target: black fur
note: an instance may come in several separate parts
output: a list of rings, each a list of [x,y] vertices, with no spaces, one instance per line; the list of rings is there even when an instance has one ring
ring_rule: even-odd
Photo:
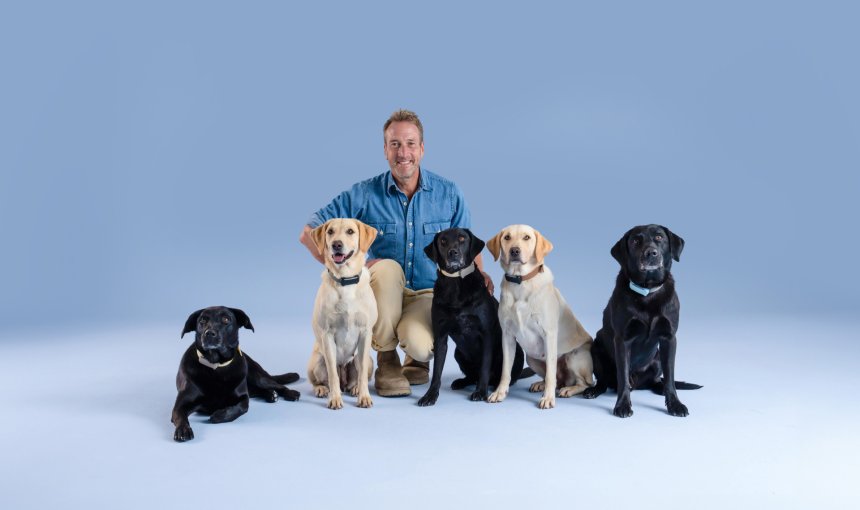
[[[702,386],[674,380],[675,372],[676,333],[678,326],[680,305],[671,273],[672,260],[679,261],[685,241],[665,227],[653,224],[631,228],[613,247],[610,253],[621,265],[613,293],[603,314],[603,326],[596,336],[592,352],[596,385],[583,391],[584,398],[595,398],[610,388],[616,389],[618,395],[613,414],[619,417],[630,417],[633,413],[630,395],[631,389],[650,389],[659,394],[664,394],[668,413],[674,416],[688,416],[688,410],[677,397],[676,389],[696,389]],[[630,288],[630,281],[642,287],[659,289],[644,297]]]
[[[299,393],[282,385],[297,381],[299,377],[295,372],[271,377],[257,362],[239,350],[238,331],[240,327],[254,330],[249,317],[240,309],[221,307],[211,307],[195,311],[188,317],[181,336],[195,330],[195,341],[185,352],[181,360],[176,380],[178,393],[172,414],[172,422],[176,426],[174,440],[181,442],[193,439],[193,433],[187,417],[195,411],[210,415],[210,422],[217,423],[232,421],[248,411],[249,397],[260,397],[269,402],[275,402],[279,395],[287,400],[294,401],[299,399]],[[213,364],[224,363],[233,360],[229,365],[215,369],[200,363],[197,351],[203,353],[205,359]]]
[[[447,340],[450,335],[456,344],[455,359],[465,377],[453,381],[451,388],[457,390],[473,384],[477,387],[469,398],[474,401],[486,401],[488,394],[488,386],[496,386],[500,380],[502,363],[501,342],[502,334],[498,316],[498,301],[488,292],[482,273],[477,269],[464,278],[448,277],[438,273],[434,288],[432,307],[432,324],[434,339],[433,375],[428,391],[418,402],[418,406],[430,406],[435,404],[439,394],[442,373],[447,353]],[[433,241],[424,249],[427,256],[447,272],[454,273],[470,266],[485,244],[467,229],[454,228],[437,233]],[[513,383],[522,376],[524,356],[521,347],[517,345],[511,376]]]

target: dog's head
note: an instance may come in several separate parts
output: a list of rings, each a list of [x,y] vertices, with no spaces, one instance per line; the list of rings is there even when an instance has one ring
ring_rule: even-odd
[[[469,229],[457,228],[450,228],[437,233],[431,243],[424,248],[425,254],[443,270],[447,272],[457,272],[469,266],[483,249],[485,245],[483,241],[475,236]]]
[[[679,261],[684,245],[684,240],[661,225],[652,224],[635,227],[626,232],[622,238],[611,248],[611,254],[620,264],[625,275],[635,283],[646,286],[659,285],[665,280],[671,269],[672,260]]]
[[[523,275],[528,273],[542,264],[545,256],[553,249],[552,243],[531,226],[525,225],[511,225],[501,230],[498,234],[488,241],[487,246],[495,260],[499,260],[501,266],[507,274]]]
[[[330,220],[311,231],[311,236],[319,252],[324,259],[326,267],[335,274],[353,275],[360,271],[365,262],[366,254],[376,237],[377,230],[356,219],[342,218],[337,218]]]
[[[195,311],[188,318],[183,329],[181,337],[190,332],[195,331],[195,343],[198,349],[212,362],[223,361],[231,359],[239,345],[238,332],[239,328],[243,327],[254,331],[254,327],[246,313],[240,309],[220,306],[214,306]]]

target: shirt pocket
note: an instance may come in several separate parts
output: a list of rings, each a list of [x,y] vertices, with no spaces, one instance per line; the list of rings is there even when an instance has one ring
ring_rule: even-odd
[[[451,227],[451,221],[434,221],[424,223],[423,228],[423,238],[421,246],[422,249],[431,244],[436,234]]]
[[[377,236],[370,249],[372,258],[394,258],[398,251],[397,246],[397,223],[392,223],[367,222],[365,223],[377,230]]]

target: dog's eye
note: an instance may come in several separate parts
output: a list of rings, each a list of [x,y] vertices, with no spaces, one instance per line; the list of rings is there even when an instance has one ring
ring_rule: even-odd
[[[331,228],[327,230],[327,234],[329,235],[333,235],[334,233],[334,229],[331,229]]]
[[[356,232],[354,230],[350,228],[351,229],[347,229],[347,232],[346,230],[347,235],[352,235]]]
[[[657,241],[661,241],[663,240],[663,236],[661,235],[656,235],[655,238]]]
[[[443,238],[444,239],[440,239],[440,244],[444,246],[445,245],[447,244],[447,240]]]
[[[206,318],[200,318],[198,322],[202,325],[206,325],[208,321],[208,319]]]
[[[506,234],[503,239],[507,241],[511,240],[511,236],[508,234]]]
[[[461,242],[465,241],[465,237],[464,236],[460,236],[459,235],[458,240]]]
[[[531,239],[532,238],[528,235],[525,235],[522,239],[527,241]]]
[[[229,324],[230,320],[227,316],[223,316],[225,317],[222,317],[221,322],[224,324]]]
[[[633,240],[633,244],[637,246],[638,246],[641,242],[639,238],[634,238]]]

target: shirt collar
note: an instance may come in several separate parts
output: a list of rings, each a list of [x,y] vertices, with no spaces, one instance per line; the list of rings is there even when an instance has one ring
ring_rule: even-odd
[[[386,189],[390,195],[394,195],[400,191],[393,177],[390,168],[386,173],[385,181]],[[419,168],[419,179],[418,188],[424,191],[429,191],[433,189],[427,177],[427,171],[423,168]]]

